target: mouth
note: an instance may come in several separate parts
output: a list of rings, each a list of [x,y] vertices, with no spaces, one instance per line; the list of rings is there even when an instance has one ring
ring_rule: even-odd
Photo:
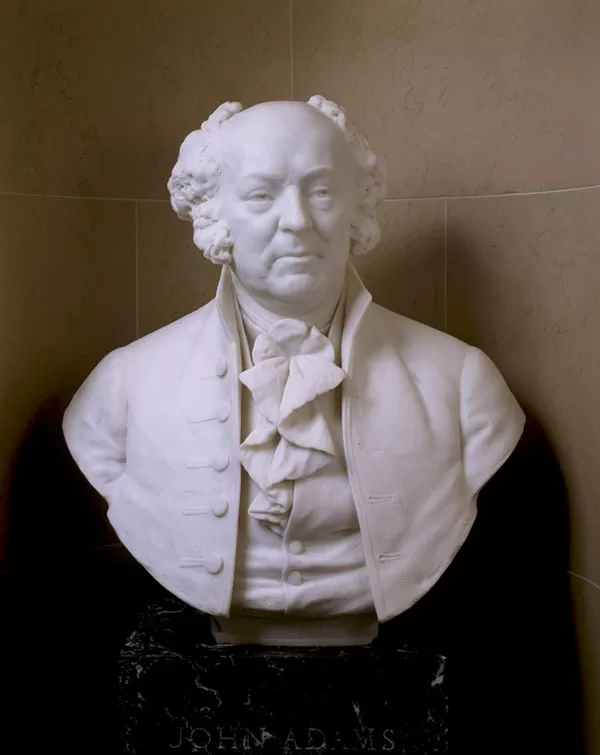
[[[297,259],[306,259],[318,256],[316,253],[304,248],[298,248],[280,250],[277,254],[278,259],[288,258]]]

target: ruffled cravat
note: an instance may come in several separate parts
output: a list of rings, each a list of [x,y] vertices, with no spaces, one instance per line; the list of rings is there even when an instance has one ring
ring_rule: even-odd
[[[291,507],[290,482],[313,474],[327,465],[335,454],[335,445],[324,418],[323,401],[327,401],[326,394],[340,385],[346,374],[335,363],[335,353],[332,343],[314,327],[294,319],[282,319],[275,323],[268,331],[257,336],[252,353],[254,366],[240,374],[240,381],[250,390],[259,414],[258,424],[241,445],[240,456],[243,466],[261,490],[250,505],[249,514],[258,519],[275,531],[282,535]]]

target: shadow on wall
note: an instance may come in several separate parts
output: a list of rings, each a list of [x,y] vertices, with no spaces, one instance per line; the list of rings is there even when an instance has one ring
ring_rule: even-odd
[[[381,626],[381,641],[397,645],[447,654],[453,752],[492,755],[551,751],[575,755],[581,751],[577,671],[566,571],[568,560],[567,500],[561,473],[540,423],[531,416],[516,452],[479,495],[479,516],[468,540],[440,582],[409,611]],[[155,587],[152,579],[119,545],[98,547],[114,538],[105,520],[105,506],[76,469],[61,436],[62,400],[50,399],[40,408],[28,428],[15,465],[12,482],[9,557],[14,577],[13,608],[21,629],[8,645],[14,673],[15,747],[6,750],[24,755],[54,744],[62,753],[114,753],[118,652],[135,621],[137,613]],[[27,744],[25,732],[33,732],[34,739]]]
[[[466,678],[492,677],[506,693],[495,703],[510,721],[512,716],[520,720],[527,739],[511,728],[512,736],[507,736],[498,752],[538,752],[583,753],[581,687],[569,578],[569,498],[558,455],[549,438],[549,429],[535,407],[519,395],[519,382],[533,362],[524,338],[508,344],[509,332],[505,322],[494,319],[494,312],[506,311],[506,298],[522,296],[521,281],[511,279],[507,273],[500,286],[497,277],[502,264],[481,265],[485,257],[469,237],[448,229],[449,271],[449,332],[468,343],[482,348],[495,361],[505,357],[504,373],[527,416],[526,428],[514,454],[479,494],[477,524],[455,563],[473,592],[461,589],[454,605],[470,619],[456,618],[456,642],[474,664]],[[484,718],[491,701],[474,695],[470,712],[465,708],[464,727]],[[468,648],[470,642],[479,649],[474,656]],[[481,751],[487,753],[482,732]],[[537,374],[528,376],[535,385]],[[501,715],[495,713],[498,726]],[[484,616],[487,624],[479,625]]]
[[[11,578],[11,608],[16,619],[7,645],[14,714],[5,719],[9,724],[3,734],[13,740],[4,752],[24,755],[54,746],[62,755],[86,753],[108,755],[114,753],[118,651],[134,623],[151,578],[119,544],[105,517],[106,504],[84,479],[70,456],[63,439],[61,425],[65,401],[50,397],[38,410],[29,425],[14,464],[10,493],[8,560]]]

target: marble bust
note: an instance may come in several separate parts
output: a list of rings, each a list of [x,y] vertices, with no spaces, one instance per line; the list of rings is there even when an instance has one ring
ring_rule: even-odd
[[[224,103],[184,141],[168,184],[174,211],[193,224],[194,242],[209,260],[223,267],[215,298],[197,311],[105,356],[76,393],[64,417],[65,442],[83,473],[108,502],[108,518],[123,544],[157,581],[182,600],[210,616],[216,642],[237,644],[322,645],[366,644],[376,636],[378,625],[405,611],[433,587],[464,543],[476,516],[478,491],[509,457],[523,431],[524,415],[496,367],[484,353],[446,334],[375,305],[351,264],[351,256],[372,251],[380,237],[375,211],[385,192],[384,170],[365,139],[340,106],[317,95],[306,102],[266,102],[244,110],[239,103]]]

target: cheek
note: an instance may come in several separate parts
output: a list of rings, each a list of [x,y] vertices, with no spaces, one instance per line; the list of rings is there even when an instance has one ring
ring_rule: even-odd
[[[268,212],[263,212],[259,213],[241,210],[232,219],[231,226],[231,230],[234,241],[239,240],[239,242],[251,245],[267,240],[272,236],[276,228],[276,223],[273,221],[272,214]]]
[[[245,275],[253,279],[262,278],[269,266],[268,255],[264,253],[268,248],[276,228],[268,213],[240,213],[231,219],[230,230],[233,241],[233,256],[235,268],[241,277]]]
[[[316,223],[322,234],[333,240],[337,240],[347,235],[349,236],[351,224],[351,215],[346,208],[339,208],[317,213],[315,217]]]

